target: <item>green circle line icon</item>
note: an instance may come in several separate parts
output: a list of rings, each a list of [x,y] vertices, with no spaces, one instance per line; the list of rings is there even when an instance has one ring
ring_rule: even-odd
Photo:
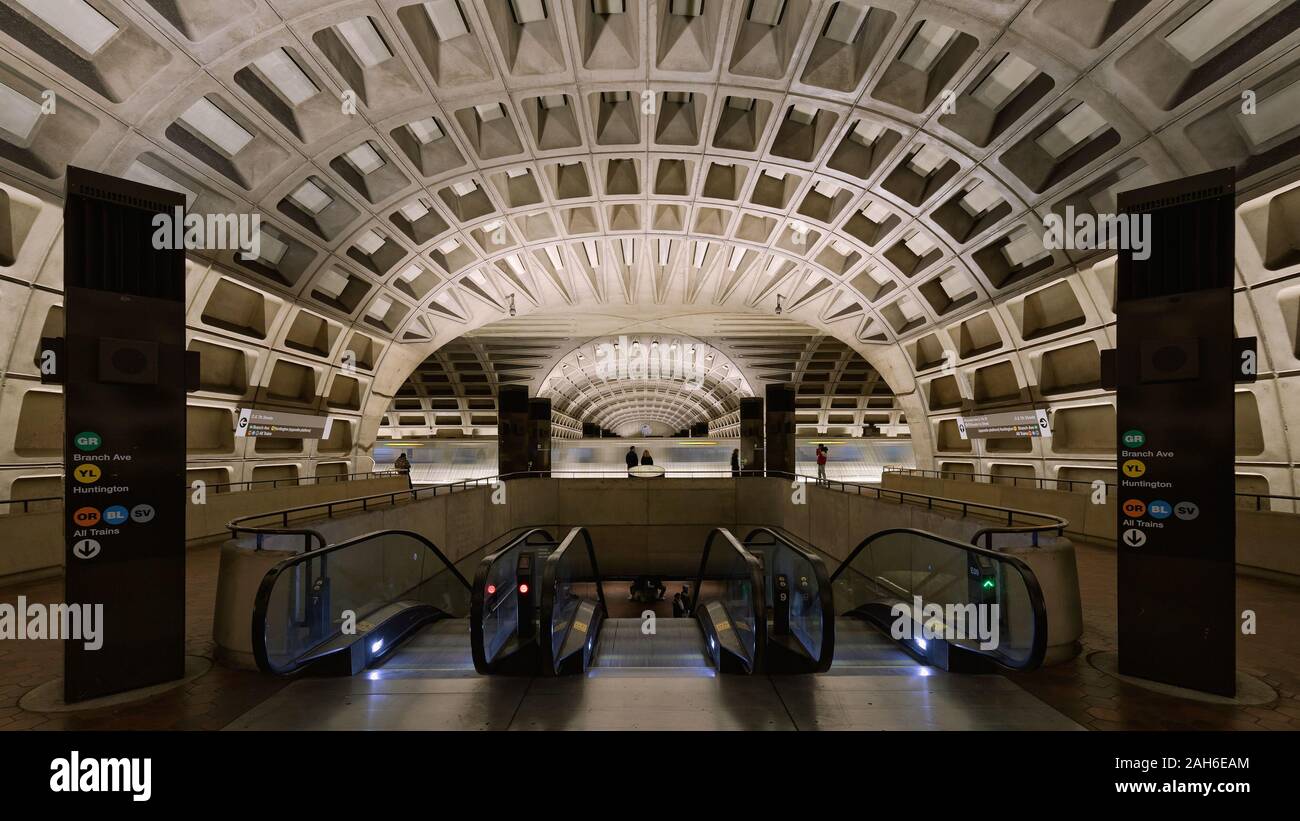
[[[1135,429],[1124,432],[1122,439],[1125,446],[1132,447],[1140,447],[1145,444],[1146,440],[1145,434],[1142,431]]]
[[[74,436],[74,445],[83,452],[93,452],[99,449],[102,444],[102,439],[99,434],[92,431],[84,431]]]

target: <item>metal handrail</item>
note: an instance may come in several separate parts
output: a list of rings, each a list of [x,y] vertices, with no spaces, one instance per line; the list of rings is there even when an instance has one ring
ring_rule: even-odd
[[[1091,488],[1096,480],[1076,480],[1042,477],[999,476],[987,473],[970,473],[957,471],[916,468],[907,468],[895,466],[884,466],[882,474],[892,473],[907,476],[918,475],[922,478],[946,478],[959,479],[963,477],[997,479],[1005,481],[1010,478],[1012,487],[1018,487],[1021,481],[1032,482],[1037,489],[1049,489],[1042,485],[1048,481],[1058,485],[1065,483],[1067,492],[1073,492],[1073,485],[1084,485]],[[1276,494],[1265,494],[1242,491],[1234,491],[1235,496],[1255,499],[1255,511],[1262,511],[1262,499],[1275,499],[1287,501],[1300,501],[1300,496]],[[1108,491],[1119,487],[1118,483],[1106,482],[1104,484]]]
[[[270,535],[297,535],[298,531],[288,529],[289,517],[314,511],[322,512],[323,518],[333,518],[336,512],[357,512],[356,505],[360,504],[360,512],[371,510],[379,500],[388,500],[388,506],[394,506],[400,501],[415,501],[422,498],[435,497],[443,490],[449,493],[486,485],[493,486],[502,481],[521,478],[554,478],[554,473],[563,471],[523,471],[464,480],[444,484],[426,485],[409,489],[311,504],[239,517],[227,523],[226,527],[231,533],[232,538],[238,538],[241,533],[256,536],[261,550],[262,537]],[[254,524],[260,520],[279,518],[279,526]],[[720,471],[677,471],[689,473],[705,473],[715,476]],[[626,476],[626,471],[612,471],[609,475]],[[320,518],[317,516],[303,516],[299,518]]]
[[[321,476],[303,477],[292,479],[251,480],[240,482],[217,483],[204,485],[207,489],[217,493],[225,492],[222,488],[230,489],[237,486],[246,486],[246,492],[253,490],[251,486],[270,484],[274,490],[282,483],[286,486],[306,486],[330,482],[354,481],[360,478],[368,479],[397,477],[407,475],[400,471],[375,471]],[[64,501],[64,495],[20,499],[0,500],[0,505],[23,505],[23,513],[30,513],[29,503],[52,501]],[[195,491],[192,486],[187,485],[182,491],[187,495]],[[37,478],[55,478],[54,474]],[[56,478],[64,479],[64,475],[60,474]]]
[[[828,488],[835,484],[840,492],[848,492],[846,488],[853,488],[858,495],[862,495],[864,490],[872,494],[879,500],[886,501],[886,496],[894,496],[899,504],[905,504],[912,500],[924,500],[927,510],[934,510],[936,503],[951,505],[960,509],[963,517],[971,515],[971,511],[990,511],[997,513],[997,518],[1006,517],[1007,525],[982,528],[973,535],[972,540],[984,539],[990,549],[993,536],[1004,534],[1021,534],[1030,536],[1032,545],[1038,547],[1040,534],[1054,532],[1058,536],[1062,536],[1069,525],[1068,519],[1052,514],[1030,511],[979,502],[964,500],[830,479],[819,479],[810,475],[768,471],[767,475],[806,480]],[[1017,516],[1045,520],[1045,524],[1014,525]]]
[[[836,480],[819,480],[811,475],[772,471],[743,471],[744,476],[797,479],[846,492],[851,488],[857,495],[870,494],[883,501],[893,500],[901,504],[923,501],[930,510],[947,505],[960,510],[962,516],[969,516],[974,511],[992,512],[999,518],[1006,517],[1007,524],[983,528],[976,532],[974,539],[983,539],[990,548],[994,536],[1005,534],[1027,534],[1034,546],[1039,546],[1039,534],[1053,532],[1062,536],[1070,521],[1058,516],[972,501],[956,499]],[[302,535],[303,531],[289,529],[290,517],[315,512],[326,518],[333,518],[336,512],[365,512],[385,502],[389,506],[428,497],[435,497],[444,490],[449,493],[485,486],[493,486],[508,479],[547,477],[547,472],[529,471],[478,478],[439,485],[430,485],[392,492],[312,504],[240,517],[226,524],[234,539],[245,533],[257,537],[257,548],[262,549],[263,537],[273,535]],[[1017,518],[1043,521],[1042,524],[1015,525]],[[264,520],[272,520],[264,524],[255,524]],[[318,518],[310,515],[298,518]]]
[[[291,516],[312,511],[324,511],[324,518],[333,518],[337,509],[346,508],[339,512],[356,512],[356,508],[345,507],[359,504],[361,513],[371,509],[373,501],[384,499],[388,501],[389,506],[396,506],[399,500],[414,501],[426,496],[436,497],[440,489],[446,489],[448,494],[460,489],[489,485],[514,476],[531,474],[506,474],[444,485],[434,485],[311,504],[239,517],[226,524],[233,538],[238,538],[241,533],[255,536],[260,550],[263,537],[269,535],[290,535],[297,532],[289,529],[289,520]],[[280,526],[249,524],[256,521],[276,518],[280,519]]]

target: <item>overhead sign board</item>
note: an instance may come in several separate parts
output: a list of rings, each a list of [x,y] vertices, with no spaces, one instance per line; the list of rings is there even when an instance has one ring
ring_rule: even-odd
[[[957,420],[958,429],[962,439],[1017,437],[1051,437],[1051,432],[1047,412],[1043,408],[975,416],[959,416]]]
[[[327,416],[316,416],[261,409],[241,409],[236,429],[236,436],[314,439],[325,439],[329,437],[333,420]]]

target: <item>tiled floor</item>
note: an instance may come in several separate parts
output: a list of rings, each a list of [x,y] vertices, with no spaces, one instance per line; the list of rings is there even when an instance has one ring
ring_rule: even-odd
[[[23,693],[62,675],[63,644],[57,641],[0,641],[0,730],[39,729],[218,729],[284,687],[287,682],[251,672],[237,671],[214,664],[209,672],[185,685],[146,702],[87,712],[44,714],[28,712],[17,706]],[[212,624],[220,546],[214,545],[191,550],[187,557],[186,654],[213,658]],[[0,589],[0,601],[14,603],[19,595],[25,595],[30,603],[62,601],[63,587],[61,578]]]
[[[954,676],[919,665],[876,630],[864,627],[843,636],[859,650],[825,676],[727,676],[672,653],[659,655],[643,648],[665,637],[673,648],[701,641],[698,627],[686,620],[660,621],[654,638],[641,634],[639,619],[615,620],[602,628],[597,664],[586,677],[532,678],[485,677],[474,675],[464,619],[438,623],[417,633],[407,644],[439,647],[439,669],[416,669],[404,659],[406,644],[380,668],[352,678],[308,679],[296,682],[234,721],[229,729],[252,730],[352,729],[559,730],[823,730],[984,729],[1081,730],[1080,726],[1002,676]],[[605,665],[611,648],[631,642],[639,647],[622,654],[624,663],[634,656],[645,666]],[[445,665],[460,656],[459,674]]]
[[[1264,707],[1244,707],[1210,704],[1165,696],[1119,680],[1098,670],[1086,659],[1093,653],[1116,650],[1116,555],[1111,548],[1075,542],[1084,621],[1083,653],[1072,661],[1030,673],[1007,675],[1017,684],[1089,729],[1214,729],[1233,730],[1300,729],[1300,640],[1300,588],[1239,575],[1236,598],[1239,610],[1253,609],[1257,615],[1258,633],[1252,636],[1238,635],[1238,670],[1263,680],[1280,695],[1277,701]]]
[[[1007,726],[1070,726],[1071,720],[1087,728],[1300,729],[1300,645],[1294,638],[1300,628],[1300,588],[1243,577],[1238,580],[1238,606],[1258,613],[1259,634],[1239,638],[1239,669],[1263,679],[1280,693],[1277,702],[1259,708],[1203,704],[1153,693],[1107,676],[1088,664],[1088,654],[1115,649],[1115,563],[1112,549],[1079,544],[1078,562],[1085,621],[1084,654],[1071,662],[1031,673],[1000,677],[920,676],[884,671],[868,676],[819,676],[796,681],[751,682],[733,685],[755,691],[743,700],[760,726],[799,728],[838,727],[897,729],[930,726],[935,718],[945,726],[995,727],[1005,715],[1035,708]],[[275,715],[291,724],[294,695],[310,693],[372,707],[338,712],[338,726],[373,726],[373,718],[386,725],[445,727],[555,726],[556,716],[543,702],[572,711],[564,726],[639,726],[649,715],[638,710],[619,717],[607,709],[634,699],[635,680],[590,678],[556,682],[492,679],[491,683],[470,675],[437,679],[415,676],[299,681],[285,689],[289,682],[217,666],[196,680],[145,703],[82,713],[42,714],[25,711],[17,705],[23,693],[60,675],[63,650],[58,642],[8,641],[0,643],[0,729],[216,729],[231,726],[264,726]],[[187,654],[212,658],[211,627],[219,551],[215,545],[190,551],[188,567]],[[676,708],[688,726],[700,726],[730,680],[710,677],[687,679],[666,690],[663,681],[653,686],[665,694],[677,687]],[[0,589],[0,601],[13,601],[22,594],[32,601],[55,601],[61,597],[62,581],[54,580]],[[742,715],[725,709],[712,717],[717,727],[736,726]],[[907,712],[919,700],[928,704],[926,716]]]

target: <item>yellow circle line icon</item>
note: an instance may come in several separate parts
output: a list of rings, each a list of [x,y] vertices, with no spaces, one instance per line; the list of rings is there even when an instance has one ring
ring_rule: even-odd
[[[96,465],[83,465],[76,468],[74,472],[74,477],[80,484],[91,484],[96,482],[101,478],[102,474],[101,470]]]

